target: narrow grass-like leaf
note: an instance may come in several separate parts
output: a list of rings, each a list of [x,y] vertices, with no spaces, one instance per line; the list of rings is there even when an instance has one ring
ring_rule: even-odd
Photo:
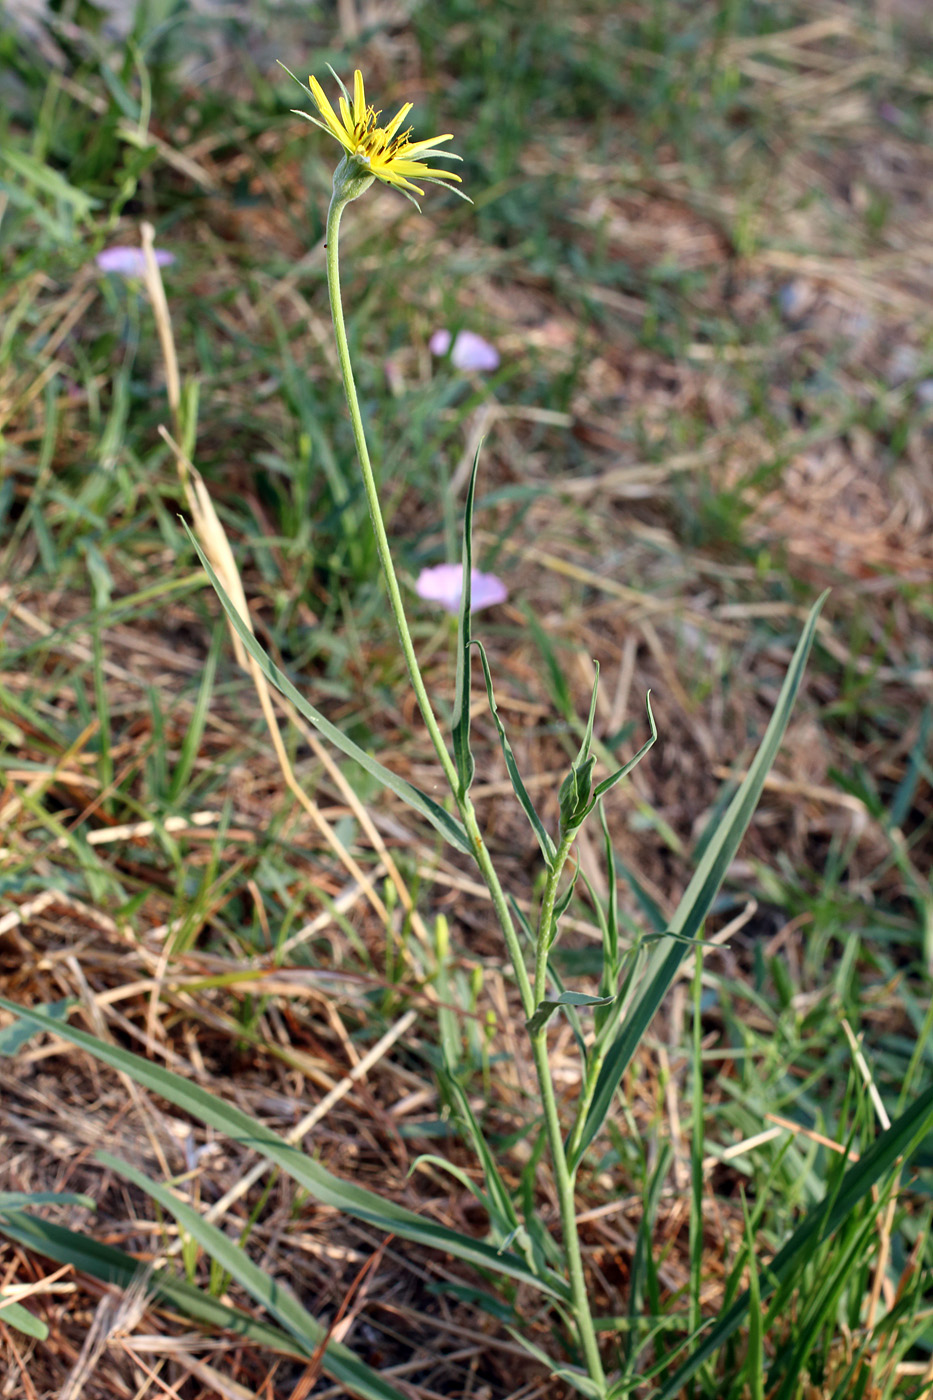
[[[27,1212],[13,1212],[0,1220],[0,1234],[58,1263],[70,1265],[77,1272],[91,1276],[113,1286],[129,1288],[138,1277],[143,1266],[136,1259],[119,1249],[99,1243],[80,1233],[43,1220]],[[307,1358],[312,1353],[279,1329],[255,1320],[245,1313],[210,1296],[192,1285],[172,1277],[163,1269],[151,1274],[146,1286],[150,1295],[167,1303],[183,1314],[203,1324],[244,1337],[263,1349]]]
[[[452,740],[454,759],[457,768],[461,797],[465,796],[471,785],[475,771],[475,763],[470,744],[471,649],[472,537],[475,490],[481,442],[476,449],[465,502],[462,560],[462,581],[458,628],[454,709],[452,720]]]
[[[0,1215],[15,1211],[19,1211],[29,1206],[46,1205],[70,1205],[92,1210],[96,1209],[96,1203],[88,1196],[77,1193],[62,1193],[51,1191],[44,1192],[0,1192]]]
[[[619,933],[618,884],[615,868],[615,855],[603,804],[598,802],[598,814],[604,841],[608,895],[607,907],[604,914],[596,894],[591,891],[591,897],[599,913],[603,936],[603,952],[604,956],[601,991],[608,996],[614,991],[619,969]]]
[[[0,1029],[0,1056],[7,1057],[15,1055],[36,1033],[35,1028],[30,1027],[25,1023],[21,1021]],[[72,1007],[76,1004],[74,999],[68,999],[48,1004],[40,1008],[57,1021],[64,1021]]]
[[[551,927],[547,935],[548,941],[547,946],[550,954],[556,944],[559,932],[560,921],[570,904],[572,899],[580,868],[578,861],[574,868],[567,886],[555,903],[551,920]]]
[[[678,936],[674,942],[663,938],[649,960],[639,998],[605,1059],[574,1160],[569,1165],[573,1170],[604,1121],[619,1082],[689,950],[690,942],[698,935],[756,807],[768,773],[779,749],[802,678],[826,593],[814,605],[791,662],[763,740],[745,778],[708,845],[669,925],[669,932]]]
[[[81,1048],[205,1123],[275,1163],[309,1192],[314,1199],[372,1225],[381,1230],[451,1254],[476,1266],[515,1278],[557,1298],[566,1298],[568,1290],[564,1279],[553,1273],[546,1278],[536,1276],[522,1259],[422,1217],[355,1184],[340,1179],[306,1155],[300,1147],[287,1142],[257,1120],[173,1072],[67,1024],[60,1024],[42,1014],[0,997],[1,1007]]]
[[[22,179],[35,186],[56,202],[61,202],[71,206],[77,219],[83,221],[93,209],[100,207],[101,201],[68,182],[63,175],[49,165],[7,144],[0,156]]]
[[[49,1334],[47,1325],[32,1314],[20,1303],[14,1299],[7,1299],[0,1290],[0,1321],[21,1333],[41,1341],[45,1341]]]
[[[653,1235],[661,1191],[666,1181],[673,1151],[670,1143],[662,1142],[658,1151],[658,1159],[643,1188],[641,1219],[638,1230],[636,1246],[631,1259],[627,1313],[628,1331],[623,1348],[625,1361],[622,1374],[620,1392],[628,1395],[628,1383],[634,1384],[635,1367],[638,1357],[637,1323],[642,1311],[650,1262],[653,1252]]]
[[[464,1129],[482,1166],[490,1210],[497,1220],[506,1224],[505,1234],[519,1227],[519,1219],[511,1196],[500,1173],[494,1157],[478,1123],[462,1085],[453,1076],[445,1075],[442,1079],[443,1086],[454,1101]]]
[[[760,1285],[761,1299],[766,1300],[777,1287],[785,1282],[849,1217],[854,1209],[897,1164],[900,1158],[907,1158],[933,1126],[933,1086],[930,1086],[872,1145],[845,1174],[829,1210],[824,1201],[812,1208],[792,1236],[773,1259]],[[750,1302],[747,1290],[721,1315],[694,1352],[668,1381],[654,1400],[673,1400],[705,1361],[730,1337],[746,1318]]]
[[[749,1280],[748,1297],[748,1349],[746,1359],[746,1379],[751,1400],[764,1400],[764,1355],[761,1294],[755,1248],[755,1240],[750,1221],[746,1211],[746,1239]]]
[[[489,706],[499,737],[511,784],[539,842],[546,863],[551,869],[557,852],[555,845],[540,819],[520,776],[514,754],[499,715],[495,700],[490,671],[485,651],[481,643],[477,641],[473,643],[479,651],[484,674]]]
[[[231,623],[245,648],[257,663],[269,682],[277,688],[316,729],[338,748],[430,822],[450,844],[467,854],[472,854],[472,847],[461,824],[426,794],[394,773],[353,742],[306,700],[269,657],[233,605],[190,528],[182,521],[191,541]]]
[[[221,1230],[184,1202],[165,1186],[150,1179],[145,1174],[109,1153],[101,1151],[95,1155],[103,1164],[139,1187],[174,1217],[185,1232],[199,1243],[211,1259],[216,1261],[237,1282],[305,1349],[312,1350],[326,1340],[328,1330],[306,1310],[292,1291],[255,1264],[242,1249]],[[406,1400],[405,1396],[341,1344],[331,1342],[326,1345],[322,1359],[322,1369],[363,1400]]]

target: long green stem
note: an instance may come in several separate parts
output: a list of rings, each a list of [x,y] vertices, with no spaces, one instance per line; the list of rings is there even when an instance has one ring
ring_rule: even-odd
[[[455,791],[458,779],[455,764],[442,735],[421,675],[406,617],[381,510],[376,482],[368,450],[351,362],[341,299],[338,255],[340,218],[348,200],[334,193],[329,209],[326,231],[326,266],[332,316],[340,365],[355,443],[362,474],[380,561],[408,672],[424,722],[451,789]]]
[[[535,951],[534,999],[537,1007],[546,996],[548,957],[552,940],[552,928],[554,912],[561,875],[574,839],[573,834],[565,833],[561,839],[547,877],[539,917]]]
[[[534,1060],[539,1084],[561,1218],[563,1241],[569,1273],[576,1324],[589,1375],[604,1391],[605,1377],[594,1327],[584,1272],[576,1218],[574,1179],[569,1170],[564,1148],[556,1098],[547,1052],[546,1027],[531,1036]]]
[[[470,796],[460,793],[456,766],[440,730],[419,667],[394,566],[365,435],[349,351],[341,299],[338,258],[340,217],[349,198],[334,193],[329,210],[326,233],[326,267],[337,349],[350,417],[381,565],[411,684],[422,716],[471,843],[476,861],[489,892],[504,936],[517,981],[526,1019],[532,1016],[546,989],[547,949],[561,869],[549,872],[539,926],[534,988],[529,977],[520,942],[499,877],[484,842]],[[535,1065],[559,1203],[576,1323],[589,1374],[604,1389],[605,1381],[589,1305],[575,1216],[574,1186],[565,1155],[557,1103],[547,1055],[546,1030],[542,1030],[531,1037]],[[569,841],[563,851],[562,867],[569,851]]]
[[[459,780],[454,762],[442,735],[422,677],[406,616],[383,519],[377,486],[369,455],[352,367],[342,306],[339,272],[339,225],[342,212],[348,200],[339,198],[335,192],[329,209],[326,233],[326,267],[337,350],[354,437],[382,569],[409,676],[422,716],[450,788],[455,798],[478,865],[489,890],[505,939],[518,984],[526,1018],[531,1016],[536,1005],[518,937],[506,898],[483,840],[472,803],[467,796],[458,801]]]

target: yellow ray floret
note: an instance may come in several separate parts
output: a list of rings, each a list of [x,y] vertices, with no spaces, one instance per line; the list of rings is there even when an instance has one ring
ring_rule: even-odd
[[[452,139],[451,133],[416,142],[410,142],[411,127],[401,132],[401,126],[413,106],[407,102],[385,126],[379,126],[380,112],[366,104],[362,74],[358,69],[354,75],[352,101],[342,82],[338,116],[315,76],[309,77],[309,87],[323,121],[304,113],[299,113],[331,133],[348,153],[362,162],[376,178],[403,190],[423,195],[424,191],[408,177],[414,177],[441,183],[451,188],[450,181],[460,182],[460,177],[446,170],[432,168],[424,158],[461,159],[453,153],[436,149],[443,143]]]

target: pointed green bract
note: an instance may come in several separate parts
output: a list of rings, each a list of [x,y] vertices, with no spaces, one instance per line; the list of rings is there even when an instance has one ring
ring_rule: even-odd
[[[599,663],[595,662],[596,672],[593,685],[587,723],[579,752],[561,786],[559,794],[560,828],[562,833],[575,831],[582,823],[588,812],[592,785],[592,772],[597,759],[590,752],[592,741],[599,682]]]
[[[475,490],[481,446],[481,442],[476,449],[465,502],[462,560],[462,579],[457,644],[454,712],[452,722],[453,753],[460,785],[459,797],[464,798],[472,783],[475,770],[475,762],[470,745],[471,645],[472,537]]]
[[[187,523],[182,521],[188,535],[232,625],[246,649],[260,667],[267,680],[279,690],[313,726],[342,752],[351,758],[431,823],[449,843],[465,853],[472,854],[472,849],[462,824],[424,793],[380,763],[346,736],[307,701],[270,658],[239,614],[223,588],[216,574]]]
[[[488,661],[482,643],[474,641],[481,658],[490,709],[499,737],[511,784],[539,842],[545,862],[550,870],[556,855],[556,847],[536,811],[519,773],[514,754],[499,715],[495,700]]]
[[[566,1297],[566,1282],[553,1272],[545,1278],[534,1274],[522,1259],[422,1217],[374,1193],[337,1177],[306,1155],[300,1147],[287,1142],[257,1120],[178,1075],[135,1054],[0,997],[0,1007],[91,1053],[94,1057],[129,1075],[133,1080],[274,1163],[305,1188],[314,1199],[390,1233],[451,1254],[478,1267],[515,1278],[557,1298]]]
[[[646,705],[650,730],[650,736],[633,757],[609,777],[599,782],[593,790],[592,800],[587,811],[587,816],[600,798],[620,781],[626,777],[643,759],[657,739],[658,733],[651,708],[649,691],[646,697]]]
[[[573,1170],[604,1122],[621,1078],[688,952],[691,940],[697,937],[757,805],[767,775],[779,749],[803,675],[821,609],[826,596],[825,592],[813,607],[793,657],[763,740],[744,780],[713,835],[668,927],[675,939],[662,938],[649,961],[641,994],[605,1059],[571,1165]]]

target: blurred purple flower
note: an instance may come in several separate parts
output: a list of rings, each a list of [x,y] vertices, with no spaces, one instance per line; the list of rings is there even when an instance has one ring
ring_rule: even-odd
[[[463,568],[461,564],[443,564],[421,570],[415,586],[418,596],[425,600],[438,603],[448,611],[455,614],[459,611],[462,593]],[[504,602],[508,595],[505,585],[497,576],[480,572],[474,569],[471,573],[471,612]]]
[[[142,248],[122,245],[116,245],[105,249],[96,255],[95,261],[99,270],[105,273],[114,273],[127,278],[142,278],[145,273],[145,256]],[[175,262],[175,254],[161,249],[154,249],[156,263],[160,266],[167,266]]]
[[[442,327],[433,333],[429,341],[429,348],[435,356],[445,356],[451,350],[450,358],[455,368],[465,372],[492,372],[499,367],[500,357],[495,347],[477,334],[468,330],[460,330],[453,339],[453,347],[451,351],[452,332]]]
[[[890,124],[900,127],[905,125],[908,120],[907,114],[890,102],[884,101],[879,104],[878,114],[882,120]]]

